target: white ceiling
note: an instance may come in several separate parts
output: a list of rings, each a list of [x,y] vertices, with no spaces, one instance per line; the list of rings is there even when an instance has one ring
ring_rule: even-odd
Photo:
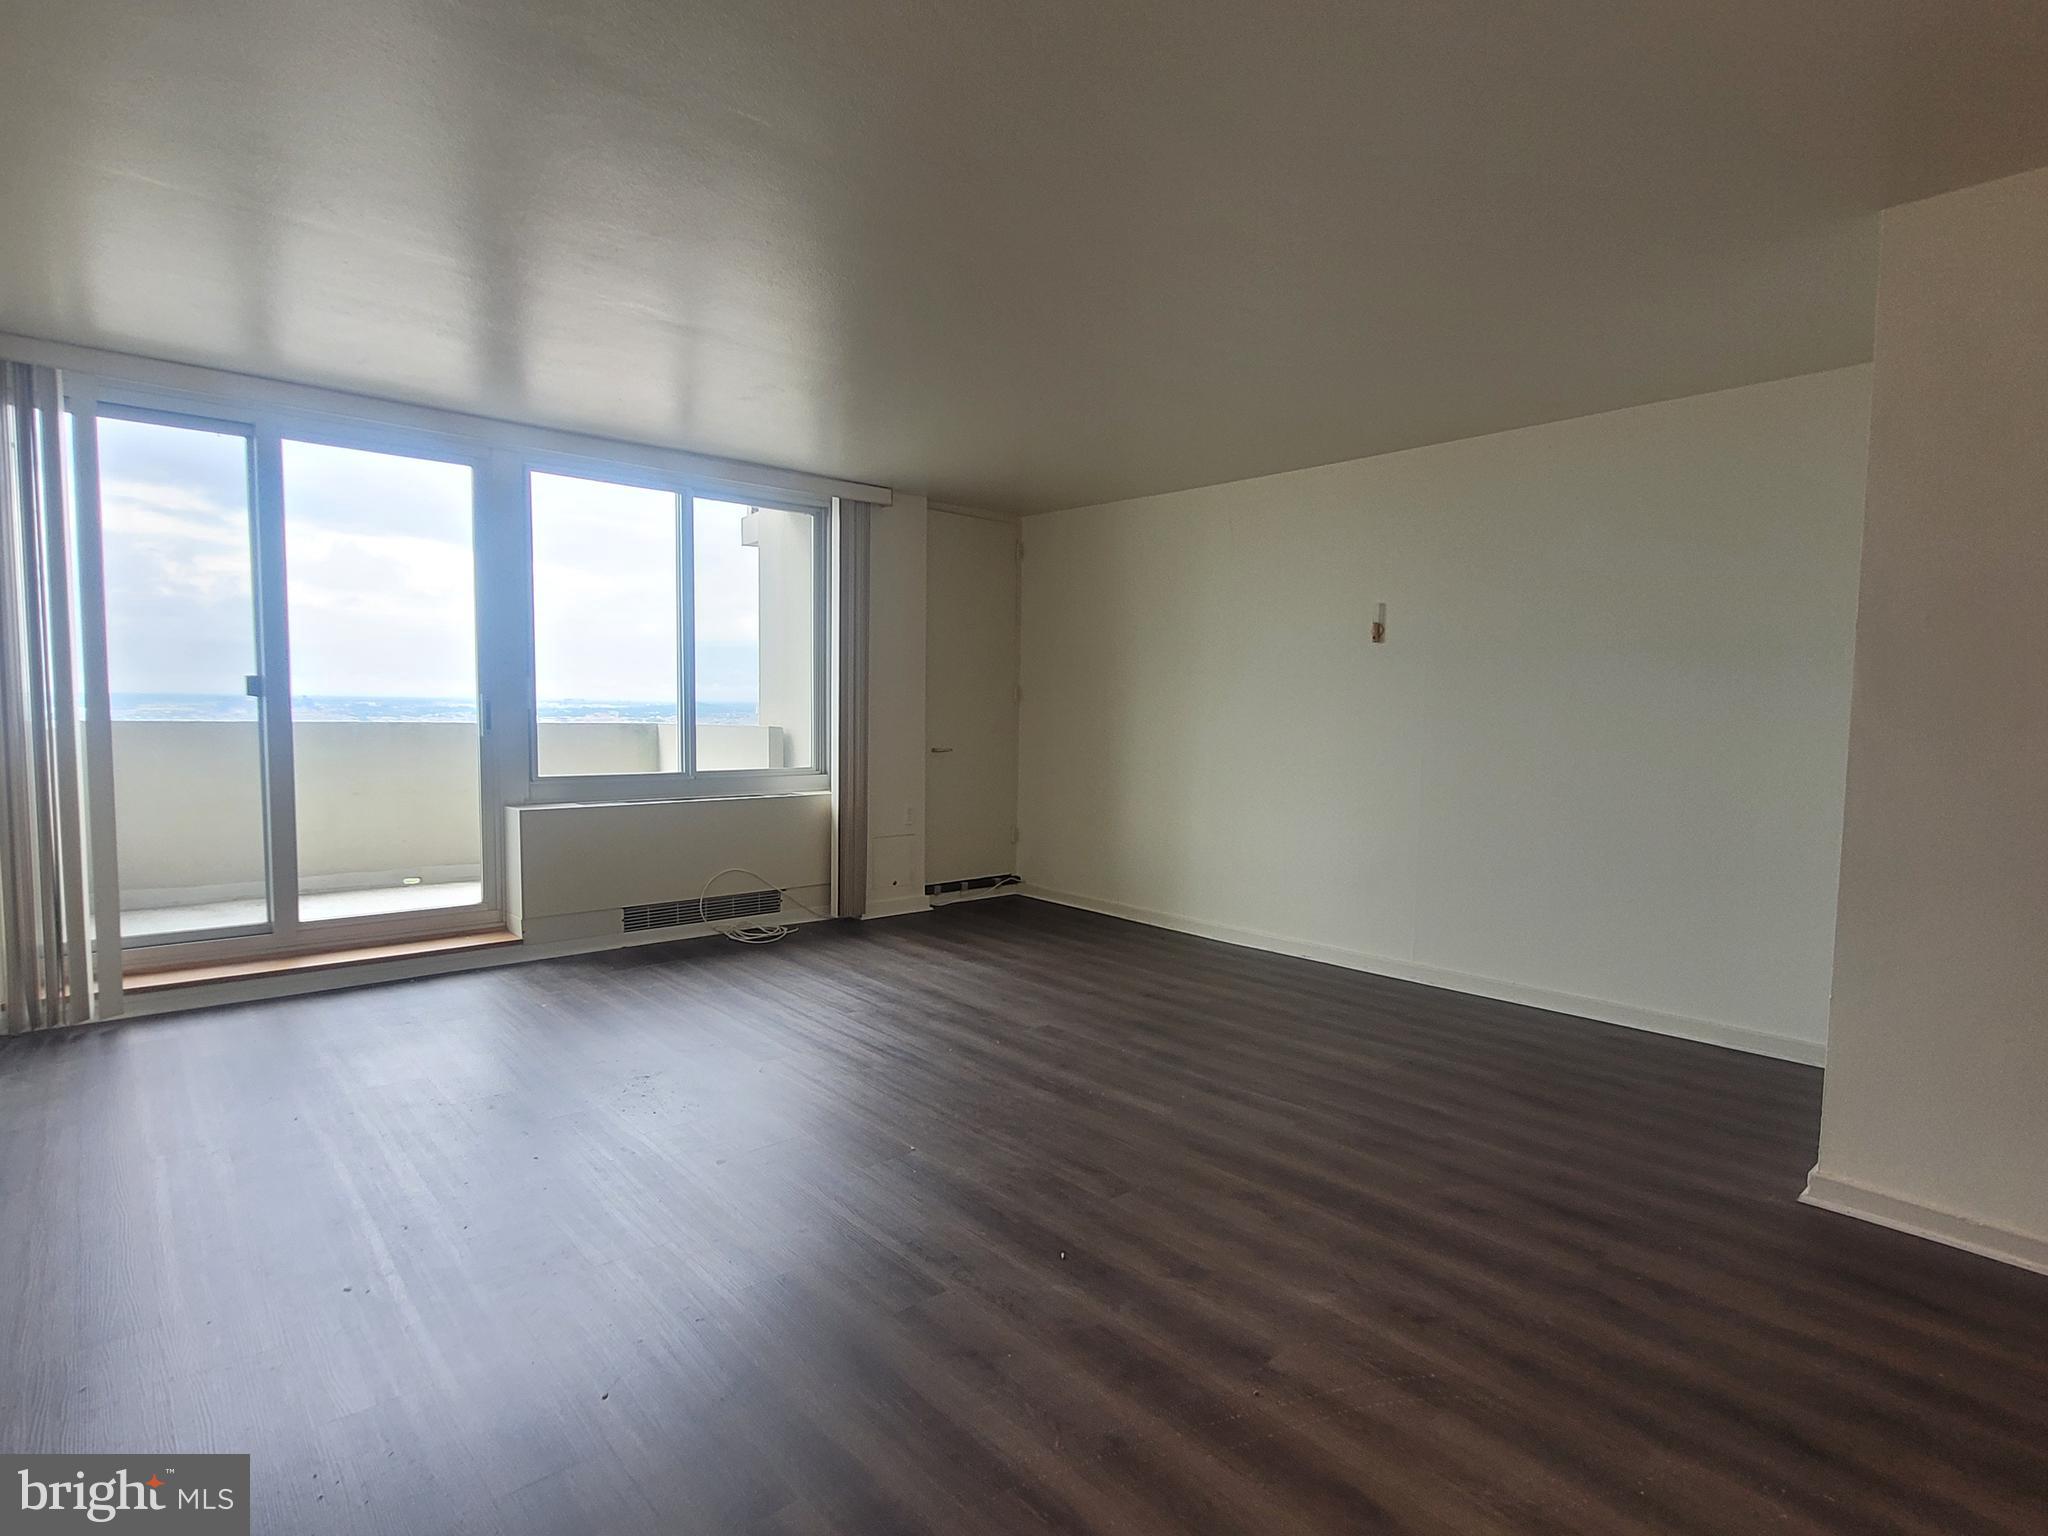
[[[2048,162],[2048,4],[1996,0],[746,0],[27,0],[7,10],[0,80],[0,328],[899,485],[994,509],[1039,510],[1301,466],[1857,361],[1869,356],[1876,208]]]

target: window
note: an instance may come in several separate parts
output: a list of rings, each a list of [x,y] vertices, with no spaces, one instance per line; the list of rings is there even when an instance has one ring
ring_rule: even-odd
[[[531,477],[537,771],[546,776],[680,771],[681,672],[677,494],[536,471]]]
[[[817,765],[817,626],[815,593],[816,521],[809,513],[699,498],[694,503],[695,733],[698,771],[811,768]]]
[[[533,469],[530,475],[536,775],[540,778],[643,776],[704,777],[816,772],[821,762],[819,515],[806,509],[757,505],[661,488]]]
[[[103,680],[79,674],[96,846],[113,857],[101,890],[135,971],[492,930],[505,912],[508,807],[552,802],[810,794],[827,788],[828,483],[791,475],[770,503],[691,456],[176,369],[170,382],[143,386],[80,373],[67,382],[66,445],[76,456],[78,537],[98,550],[97,583],[80,582],[79,644],[95,616],[104,627]]]

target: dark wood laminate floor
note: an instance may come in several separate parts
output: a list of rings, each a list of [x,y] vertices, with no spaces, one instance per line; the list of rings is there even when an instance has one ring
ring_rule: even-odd
[[[1818,1072],[1009,900],[872,925],[812,929],[769,949],[705,943],[528,966],[6,1043],[0,1061],[0,1446],[11,1450],[251,1450],[258,1531],[301,1532],[1783,1532],[2042,1532],[2048,1512],[2048,1281],[1794,1204],[1817,1136]]]

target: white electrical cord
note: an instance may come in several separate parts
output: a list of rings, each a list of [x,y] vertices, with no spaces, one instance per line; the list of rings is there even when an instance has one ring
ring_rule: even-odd
[[[709,926],[722,935],[736,942],[754,944],[772,943],[788,937],[793,931],[792,925],[782,923],[748,924],[735,920],[720,922],[706,920]],[[777,887],[755,871],[739,867],[730,867],[714,873],[705,883],[700,898],[700,911],[709,905],[713,885],[724,876],[737,874],[750,876],[763,888],[775,890],[779,898],[790,902],[812,916],[822,919],[823,915],[789,895],[786,889]]]

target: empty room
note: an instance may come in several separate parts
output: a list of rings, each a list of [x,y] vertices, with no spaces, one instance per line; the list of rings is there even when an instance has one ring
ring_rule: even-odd
[[[2048,4],[2030,0],[1222,0],[1094,5],[976,0],[13,0],[0,40],[0,1533],[83,1531],[820,1536],[1390,1532],[1437,1536],[2042,1536],[2048,1500]]]

